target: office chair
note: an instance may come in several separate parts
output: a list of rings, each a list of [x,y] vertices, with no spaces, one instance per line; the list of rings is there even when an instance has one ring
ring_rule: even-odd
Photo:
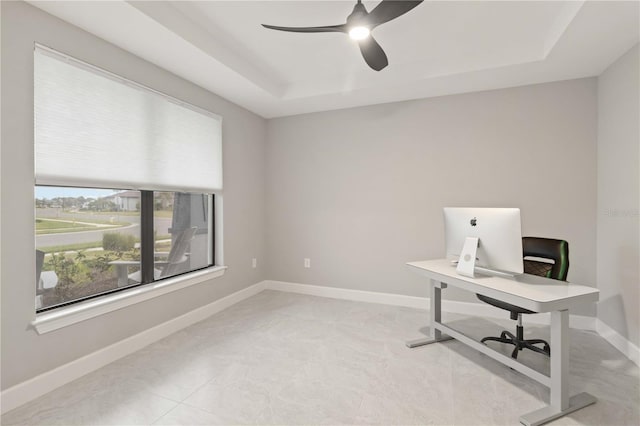
[[[532,237],[523,237],[524,272],[530,274],[541,276],[558,280],[566,281],[569,265],[569,256],[568,243],[562,240]],[[522,324],[522,314],[530,314],[535,312],[482,295],[477,294],[478,298],[484,302],[502,309],[510,311],[510,319],[517,320],[516,335],[504,330],[499,337],[486,337],[481,340],[482,344],[488,341],[495,341],[514,345],[515,347],[511,355],[516,360],[518,352],[524,349],[529,349],[550,356],[550,345],[542,339],[524,339],[524,330]],[[549,259],[552,263],[528,259],[528,256],[543,259]],[[534,345],[543,345],[541,348]]]

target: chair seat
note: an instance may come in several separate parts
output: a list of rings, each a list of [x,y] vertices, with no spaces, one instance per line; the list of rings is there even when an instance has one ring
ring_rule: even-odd
[[[500,300],[494,299],[490,297],[478,294],[477,295],[478,299],[484,302],[502,309],[510,311],[510,312],[518,314],[519,313],[530,314],[535,312],[530,310],[513,305]]]

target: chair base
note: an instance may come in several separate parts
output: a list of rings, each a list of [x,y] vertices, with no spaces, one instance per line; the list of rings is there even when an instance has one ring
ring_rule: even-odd
[[[515,346],[511,356],[512,358],[517,359],[518,352],[524,349],[528,349],[545,355],[550,357],[550,347],[548,343],[541,339],[523,339],[523,326],[517,326],[517,335],[514,335],[508,331],[503,331],[499,337],[486,337],[481,340],[481,344],[487,341],[495,341],[508,344],[511,344]],[[543,344],[542,348],[534,346],[538,344]]]

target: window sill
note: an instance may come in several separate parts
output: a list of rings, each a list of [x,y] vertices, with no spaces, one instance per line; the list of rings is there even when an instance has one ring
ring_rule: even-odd
[[[227,266],[215,266],[204,270],[197,271],[177,277],[134,288],[103,297],[91,300],[37,315],[35,319],[31,324],[39,334],[43,334],[107,313],[153,298],[212,279],[223,276]]]

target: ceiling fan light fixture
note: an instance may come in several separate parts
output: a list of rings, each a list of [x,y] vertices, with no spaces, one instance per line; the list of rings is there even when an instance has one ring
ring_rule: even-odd
[[[370,31],[367,27],[363,26],[358,26],[351,28],[349,31],[349,36],[354,40],[361,40],[365,39],[370,35]]]
[[[308,27],[286,27],[262,24],[265,28],[273,30],[302,33],[348,33],[351,39],[356,40],[362,56],[369,67],[377,72],[383,69],[388,65],[388,58],[382,48],[370,33],[374,29],[380,25],[393,20],[405,14],[425,0],[382,0],[369,13],[361,0],[357,0],[352,12],[348,15],[344,24]]]

